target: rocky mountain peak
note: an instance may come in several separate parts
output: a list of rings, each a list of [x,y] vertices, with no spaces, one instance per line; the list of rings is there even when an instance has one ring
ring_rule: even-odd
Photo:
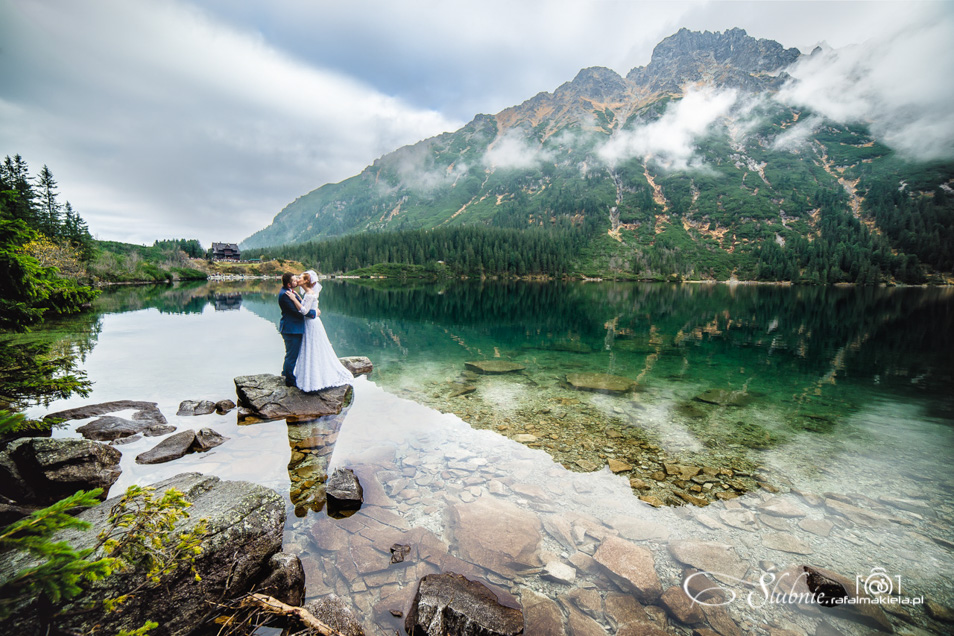
[[[626,80],[616,72],[608,68],[595,66],[581,70],[573,80],[562,85],[554,92],[554,97],[561,98],[568,93],[600,102],[610,101],[625,94],[628,88]]]
[[[741,28],[728,29],[724,32],[695,32],[684,28],[655,46],[649,66],[633,68],[625,79],[655,91],[679,92],[686,83],[706,81],[749,90],[764,90],[778,83],[777,78],[771,77],[795,61],[801,55],[797,48],[786,49],[780,44],[772,40],[752,38]]]

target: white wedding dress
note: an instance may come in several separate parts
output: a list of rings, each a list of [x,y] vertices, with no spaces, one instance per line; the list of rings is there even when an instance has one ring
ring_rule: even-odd
[[[351,383],[355,377],[341,364],[330,342],[319,317],[311,318],[306,317],[304,333],[300,353],[294,370],[298,388],[303,391],[310,392]],[[312,310],[317,310],[319,286],[314,293],[306,293],[302,301],[301,313],[305,315]]]

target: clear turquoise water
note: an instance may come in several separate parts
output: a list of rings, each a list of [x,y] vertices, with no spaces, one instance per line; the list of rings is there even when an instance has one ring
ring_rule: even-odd
[[[231,439],[216,450],[156,466],[137,466],[132,459],[157,441],[151,438],[123,446],[123,473],[114,490],[193,470],[265,484],[290,497],[286,548],[303,556],[312,597],[334,591],[351,599],[374,630],[400,629],[383,605],[399,603],[423,567],[399,573],[328,566],[329,550],[319,537],[342,531],[351,550],[388,511],[392,529],[427,528],[462,558],[455,509],[486,499],[517,505],[541,519],[562,518],[581,528],[593,522],[611,533],[623,533],[620,516],[663,526],[671,538],[694,538],[731,544],[756,574],[761,561],[785,564],[811,562],[853,577],[880,566],[903,577],[913,590],[951,604],[954,569],[950,550],[930,538],[951,541],[954,440],[954,296],[951,289],[786,288],[765,286],[520,283],[467,283],[387,289],[329,280],[321,294],[322,319],[339,355],[367,355],[376,365],[373,375],[356,381],[354,404],[335,421],[308,425],[333,430],[338,437],[319,462],[319,469],[347,466],[378,485],[381,499],[341,522],[301,505],[290,448],[315,432],[275,422],[244,426],[230,416],[175,417],[180,400],[235,398],[232,377],[280,371],[282,344],[278,331],[277,282],[258,281],[110,290],[97,301],[97,314],[49,326],[63,347],[83,348],[82,368],[93,383],[93,393],[29,409],[33,417],[83,404],[122,399],[155,401],[173,424],[183,427],[211,426]],[[753,533],[720,523],[728,504],[718,501],[706,508],[651,508],[638,500],[625,475],[583,471],[577,460],[603,462],[613,457],[634,463],[634,473],[646,478],[663,460],[748,471],[836,527],[828,537],[818,537],[789,522],[788,532],[814,548],[810,558],[768,548],[761,539],[779,530],[760,521]],[[913,526],[863,527],[807,503],[796,493],[839,494],[853,500],[912,497],[919,512],[889,508]],[[520,575],[473,563],[473,575],[519,597],[528,588],[557,600],[570,589],[597,589],[604,597],[616,588],[603,577],[582,572],[576,585],[558,584],[532,568]],[[575,391],[565,384],[566,373],[611,373],[638,381],[641,390],[618,396]],[[791,621],[811,633],[817,616],[734,606],[739,621]],[[543,531],[538,553],[567,562],[575,550],[592,550],[596,539],[582,531],[573,550]],[[520,363],[526,370],[513,375],[477,376],[465,372],[466,361],[498,358]],[[664,587],[678,583],[679,566],[666,551],[666,539],[643,540],[653,551]],[[693,399],[714,388],[746,396],[746,406],[715,405]],[[771,494],[755,489],[753,476],[739,501],[751,510]],[[540,439],[529,447],[510,439],[529,432]],[[613,628],[611,616],[590,615],[604,630]],[[854,623],[832,619],[846,633],[861,633]],[[76,422],[54,434],[72,435]],[[474,386],[473,392],[453,396],[462,386]]]

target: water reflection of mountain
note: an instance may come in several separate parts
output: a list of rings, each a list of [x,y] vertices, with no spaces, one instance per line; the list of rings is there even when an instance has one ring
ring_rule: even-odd
[[[954,346],[954,293],[946,288],[809,287],[702,285],[473,282],[391,289],[380,289],[328,280],[321,291],[322,320],[339,355],[365,355],[388,350],[393,360],[467,351],[476,354],[534,348],[567,352],[677,356],[688,361],[729,357],[746,358],[746,362],[821,376],[833,368],[843,377],[852,376],[923,387],[951,384],[953,375],[950,352]],[[120,312],[153,306],[164,312],[200,312],[214,297],[241,293],[242,307],[277,325],[281,315],[275,298],[280,288],[277,281],[185,284],[171,287],[121,289],[99,303],[101,309],[112,301]]]

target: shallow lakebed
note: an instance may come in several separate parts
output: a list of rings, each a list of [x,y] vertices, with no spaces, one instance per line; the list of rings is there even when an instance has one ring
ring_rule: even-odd
[[[383,289],[329,281],[321,292],[322,319],[339,356],[367,355],[376,366],[372,376],[355,380],[353,402],[340,415],[304,423],[239,423],[235,415],[175,416],[181,400],[235,398],[232,377],[278,371],[281,360],[276,283],[257,281],[114,290],[97,300],[97,314],[49,325],[47,336],[81,351],[93,393],[30,409],[32,417],[89,403],[123,399],[153,401],[179,429],[210,427],[231,439],[214,450],[158,465],[138,466],[133,458],[157,442],[149,438],[121,446],[123,473],[113,492],[191,470],[268,485],[289,497],[285,549],[302,557],[309,598],[336,593],[355,605],[370,633],[395,633],[420,576],[437,571],[456,571],[486,583],[523,605],[529,633],[599,634],[645,623],[675,634],[705,625],[720,633],[767,633],[770,628],[812,634],[825,622],[843,633],[863,634],[887,620],[895,629],[948,630],[929,602],[954,606],[954,478],[948,468],[954,455],[954,293],[949,289],[796,288],[724,285],[473,283]],[[894,597],[925,598],[925,605],[883,604],[868,616],[764,600],[763,588],[792,566],[824,567],[863,585],[884,572]],[[322,506],[322,476],[337,467],[354,469],[365,489],[365,505],[351,517],[333,519]],[[673,591],[693,569],[710,572],[737,599],[687,610]],[[618,393],[580,390],[567,381],[567,374],[609,374],[635,381],[635,387]],[[652,574],[634,581],[614,547],[650,558]],[[521,368],[498,374],[480,373],[468,361],[508,361]],[[404,561],[392,563],[392,545],[412,546]],[[79,420],[54,433],[73,436]]]

